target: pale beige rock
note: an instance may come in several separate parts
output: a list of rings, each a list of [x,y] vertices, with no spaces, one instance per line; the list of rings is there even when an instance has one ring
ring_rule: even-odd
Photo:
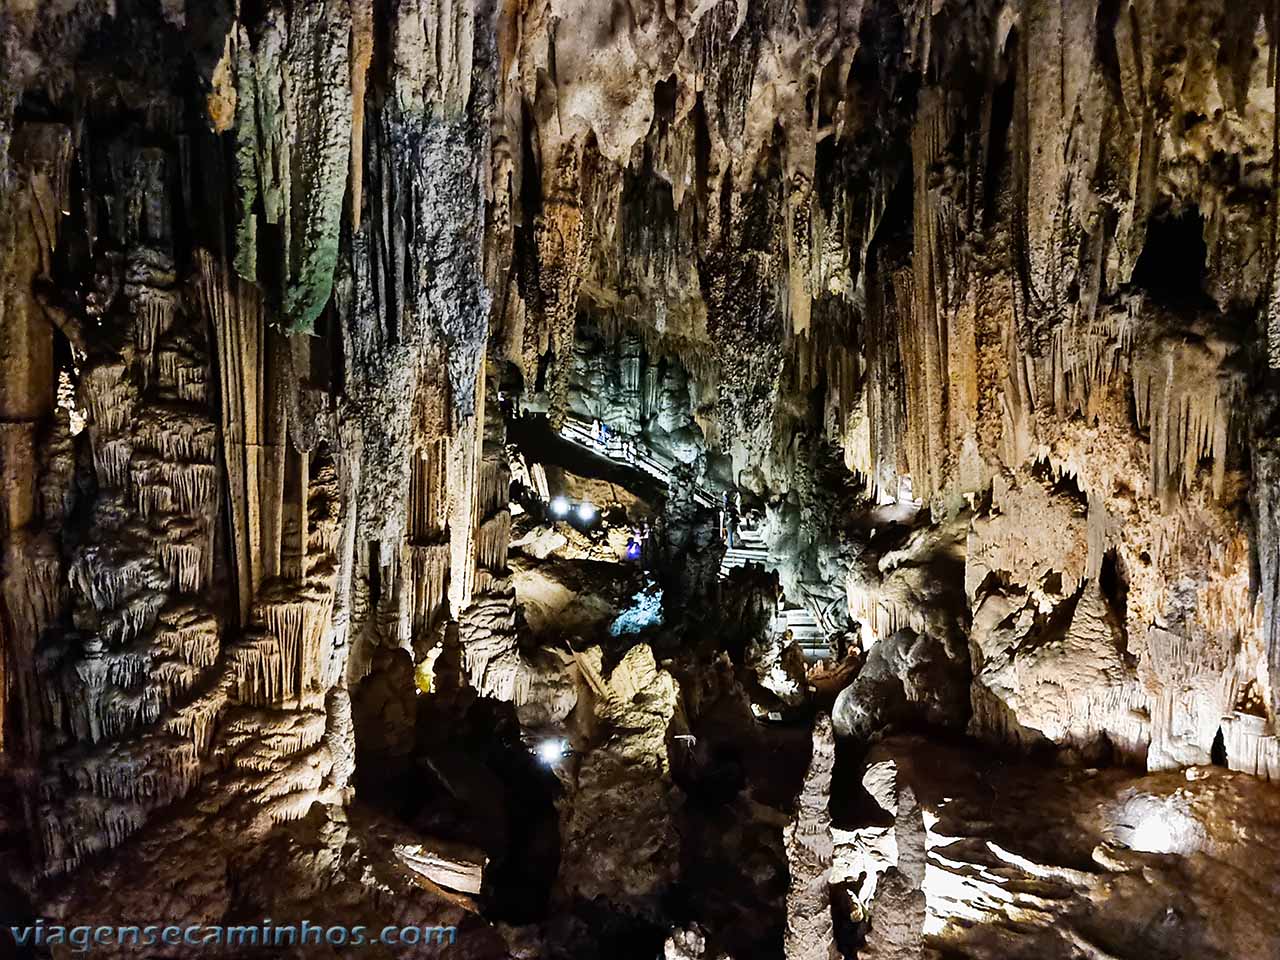
[[[835,764],[835,741],[830,717],[821,713],[814,724],[812,756],[799,799],[796,818],[783,830],[791,881],[786,904],[787,921],[784,947],[787,960],[824,960],[831,955],[834,939],[831,915],[830,875],[833,847],[829,807],[832,772]]]

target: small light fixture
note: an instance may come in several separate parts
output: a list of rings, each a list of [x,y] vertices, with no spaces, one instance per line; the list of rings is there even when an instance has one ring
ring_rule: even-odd
[[[596,518],[597,512],[595,507],[589,502],[583,501],[577,507],[577,516],[584,522],[590,523]]]
[[[550,511],[553,516],[560,518],[566,517],[570,511],[570,505],[568,500],[562,496],[557,496],[550,501]]]
[[[545,765],[552,766],[562,758],[566,750],[566,742],[558,737],[541,741],[536,748],[538,759]]]

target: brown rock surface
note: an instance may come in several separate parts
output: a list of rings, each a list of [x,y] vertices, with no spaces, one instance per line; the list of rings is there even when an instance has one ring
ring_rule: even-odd
[[[1279,13],[1261,0],[696,0],[440,0],[5,0],[0,3],[0,907],[79,923],[132,911],[205,924],[287,913],[458,923],[463,955],[566,958],[910,956],[1172,958],[1276,955],[1273,783],[1280,778],[1280,478]],[[596,509],[552,518],[555,494]]]

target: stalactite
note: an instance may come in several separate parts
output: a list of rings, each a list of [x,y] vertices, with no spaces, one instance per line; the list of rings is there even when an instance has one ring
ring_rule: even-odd
[[[242,55],[238,62],[238,95],[253,105],[256,122],[237,127],[242,132],[258,131],[252,154],[244,145],[238,155],[242,210],[251,219],[255,194],[261,197],[265,221],[280,228],[281,249],[269,252],[283,263],[281,299],[288,330],[310,333],[331,292],[338,251],[338,235],[352,149],[351,50],[353,30],[350,0],[325,0],[287,10],[272,6],[255,36],[241,35]],[[245,218],[238,233],[241,243],[260,242],[265,232]],[[238,262],[247,267],[256,260],[244,249],[237,252]],[[256,268],[243,272],[248,279],[258,276]]]
[[[480,474],[477,489],[477,513],[482,518],[487,518],[497,512],[506,508],[511,479],[509,468],[504,460],[486,457],[481,462],[479,470]]]
[[[264,601],[259,610],[267,630],[279,640],[282,680],[274,685],[288,697],[297,697],[315,681],[317,674],[316,660],[320,652],[320,643],[331,613],[332,594],[317,599],[305,598],[283,601]]]
[[[204,544],[198,543],[165,543],[160,546],[160,560],[168,575],[170,586],[176,591],[186,593],[195,593],[203,588],[209,564],[206,558]]]
[[[61,873],[73,871],[85,857],[119,845],[125,838],[138,830],[145,821],[145,813],[139,805],[131,803],[113,802],[97,799],[84,802],[81,818],[62,820],[51,808],[41,811],[41,844],[48,857],[46,869],[49,873]]]
[[[280,707],[309,708],[335,679],[327,674],[328,642],[332,636],[337,585],[336,564],[331,552],[338,546],[336,529],[339,523],[335,499],[336,479],[332,466],[322,458],[308,485],[306,508],[313,533],[308,565],[301,583],[276,581],[255,600],[249,625],[241,642],[230,648],[227,658],[229,692],[237,702],[256,707]]]
[[[216,451],[216,428],[207,416],[192,416],[182,407],[163,404],[152,404],[141,410],[133,420],[131,431],[135,446],[152,449],[167,461],[193,461],[204,464],[213,463]]]
[[[428,544],[445,533],[448,519],[448,454],[449,440],[437,439],[429,442],[421,453],[413,459],[410,486],[408,536],[412,544]]]
[[[552,426],[558,429],[568,408],[568,366],[571,355],[584,256],[589,233],[581,199],[583,152],[581,143],[564,144],[554,158],[548,158],[544,171],[546,197],[535,228],[538,262],[538,278],[542,319],[540,326],[526,324],[522,363],[526,381],[532,383],[539,368],[539,359],[549,351],[553,359],[548,373]]]
[[[807,162],[801,161],[800,166],[808,168],[794,171],[787,181],[784,215],[784,228],[787,246],[788,290],[786,309],[791,335],[797,337],[809,334],[816,283],[813,233],[815,229],[813,210],[815,199],[812,187],[813,157],[816,140],[813,130],[797,129],[788,145],[788,156],[793,165],[795,153],[807,154]],[[805,145],[797,148],[796,140]]]
[[[1027,358],[1037,373],[1034,382],[1049,383],[1053,408],[1060,417],[1067,418],[1078,413],[1093,417],[1106,390],[1113,382],[1132,349],[1135,329],[1139,321],[1135,314],[1138,309],[1133,300],[1123,309],[1109,311],[1086,322],[1081,321],[1065,323],[1054,328],[1046,356]]]
[[[351,0],[351,86],[352,102],[350,182],[351,186],[351,221],[355,230],[360,230],[362,215],[364,176],[364,134],[365,98],[369,70],[374,48],[374,0]]]
[[[164,582],[153,560],[145,555],[133,554],[126,549],[111,544],[100,547],[90,547],[82,550],[68,571],[71,588],[80,593],[97,611],[109,611],[121,607],[133,596],[162,587]]]
[[[161,726],[165,732],[191,742],[203,756],[210,748],[214,726],[228,699],[228,689],[223,685],[217,685],[208,693],[168,712],[161,720]]]
[[[216,619],[208,612],[197,607],[168,609],[161,613],[159,624],[152,638],[153,650],[160,656],[176,657],[185,663],[200,669],[211,667],[216,664],[221,648],[220,634]]]
[[[1139,671],[1151,701],[1152,744],[1148,764],[1150,769],[1167,769],[1188,762],[1203,762],[1208,759],[1214,736],[1222,717],[1229,715],[1236,702],[1240,679],[1234,653],[1222,644],[1209,643],[1152,625],[1146,638],[1147,656],[1139,663]]]
[[[846,465],[867,478],[872,493],[879,498],[896,498],[899,491],[899,479],[906,464],[904,446],[906,430],[903,366],[899,362],[898,328],[907,321],[902,312],[910,309],[910,299],[904,306],[898,303],[894,294],[895,289],[907,290],[905,284],[895,285],[882,275],[868,290],[867,368],[860,400],[847,422],[844,445]]]
[[[1051,486],[1039,480],[1024,478],[1016,486],[998,480],[993,489],[991,513],[975,517],[967,539],[966,586],[972,596],[988,573],[1002,571],[1016,575],[1018,582],[1037,586],[1054,573],[1060,579],[1062,595],[1070,596],[1084,580],[1093,555],[1091,551],[1088,506],[1074,497],[1057,496]]]
[[[42,760],[45,777],[62,777],[68,791],[45,789],[42,862],[47,871],[71,869],[86,852],[109,848],[140,827],[152,810],[185,795],[196,784],[214,718],[191,724],[182,720],[203,698],[192,694],[213,680],[220,654],[219,630],[209,608],[217,526],[218,474],[215,426],[202,407],[208,400],[208,364],[203,331],[188,311],[174,261],[170,185],[177,185],[169,147],[137,147],[126,138],[91,142],[103,162],[86,164],[84,190],[105,192],[109,214],[94,242],[111,271],[84,300],[90,320],[77,334],[72,349],[80,351],[79,400],[86,413],[95,484],[76,493],[84,499],[85,530],[68,548],[67,585],[79,638],[61,629],[47,631],[38,663],[47,692],[48,718],[59,739]],[[171,134],[162,108],[153,135],[161,142]],[[128,815],[117,815],[120,802],[127,803]]]
[[[474,499],[481,456],[484,411],[482,400],[480,413],[464,421],[450,442],[449,457],[449,539],[451,556],[449,583],[449,600],[452,611],[463,611],[471,604],[474,585],[476,520]]]
[[[962,304],[955,284],[956,258],[959,254],[953,204],[932,181],[935,169],[943,162],[950,133],[946,98],[938,91],[929,91],[922,102],[912,137],[912,157],[914,166],[913,267],[913,293],[908,300],[899,286],[898,301],[905,309],[899,348],[907,384],[908,436],[907,456],[915,495],[925,501],[944,488],[954,439],[967,433],[976,414],[976,366],[972,331],[960,322],[959,313],[971,308]]]
[[[91,430],[91,440],[93,447],[93,459],[95,473],[106,487],[119,489],[125,487],[128,481],[128,469],[133,453],[133,444],[128,439],[98,439],[96,430]]]
[[[880,595],[876,589],[858,585],[851,577],[848,586],[848,610],[850,618],[862,624],[867,636],[867,645],[891,636],[900,629],[909,628],[919,633],[924,629],[923,612],[911,606],[900,603],[891,597]]]
[[[442,543],[428,546],[411,545],[405,546],[410,556],[407,566],[413,587],[412,628],[414,636],[425,636],[434,627],[446,601],[450,559],[448,545]]]
[[[138,293],[130,299],[134,310],[134,320],[138,351],[143,356],[148,376],[156,362],[155,354],[158,341],[172,329],[177,309],[176,297],[170,292],[147,285],[139,284]],[[147,281],[153,280],[149,269],[152,265],[144,261]],[[168,278],[172,278],[171,268],[164,264],[159,269],[165,272]]]
[[[235,576],[239,596],[241,621],[246,623],[252,603],[264,581],[280,573],[284,441],[283,412],[268,386],[278,366],[261,293],[253,286],[235,278],[206,251],[197,251],[196,262],[200,275],[199,289],[203,308],[217,340],[223,446],[234,546]]]
[[[493,571],[500,571],[505,568],[507,559],[507,545],[510,537],[511,521],[510,514],[504,510],[485,522],[478,531],[476,557],[477,563],[484,568]]]
[[[1261,631],[1268,675],[1273,678],[1280,678],[1280,500],[1280,448],[1272,439],[1253,443],[1251,452],[1253,464],[1251,498],[1256,527],[1256,552],[1259,578],[1257,590],[1262,619]],[[1274,715],[1280,715],[1280,684],[1273,681],[1270,707]]]
[[[1272,782],[1280,782],[1280,737],[1276,736],[1266,718],[1236,711],[1222,719],[1221,728],[1228,766],[1232,769],[1260,777]]]
[[[218,494],[218,473],[214,463],[176,463],[135,452],[129,465],[130,481],[134,500],[142,517],[148,519],[170,514],[201,515],[212,508]]]
[[[121,361],[96,363],[84,371],[81,378],[82,400],[89,413],[89,421],[93,432],[91,436],[111,437],[121,433],[129,423],[136,403],[136,389],[126,377],[126,364]]]
[[[1277,60],[1277,51],[1280,47],[1280,13],[1273,7],[1266,21],[1268,40],[1268,79],[1271,86],[1273,113],[1271,127],[1271,149],[1270,168],[1273,190],[1268,206],[1269,233],[1267,249],[1269,256],[1268,270],[1269,278],[1265,320],[1267,362],[1270,369],[1280,369],[1280,199],[1273,187],[1280,180],[1280,64]]]
[[[1229,345],[1210,340],[1167,339],[1134,357],[1133,390],[1138,425],[1149,431],[1151,448],[1151,484],[1153,493],[1166,505],[1188,489],[1196,476],[1200,460],[1212,461],[1211,488],[1215,497],[1222,498],[1230,442],[1233,432],[1232,422],[1246,386],[1243,375],[1232,368],[1228,359]]]
[[[643,816],[655,791],[660,838],[678,744],[700,765],[709,744],[694,734],[717,690],[678,685],[639,644],[604,682],[600,649],[572,655],[578,675],[545,670],[558,657],[525,644],[509,556],[511,476],[549,498],[545,468],[508,465],[496,388],[514,381],[485,354],[518,360],[526,400],[578,439],[594,417],[609,425],[631,466],[668,486],[669,533],[698,547],[661,555],[658,566],[714,581],[720,563],[712,513],[734,493],[768,517],[760,547],[811,629],[846,629],[839,593],[908,700],[972,695],[972,731],[1029,746],[1047,739],[1092,764],[1109,741],[1117,759],[1161,767],[1205,762],[1218,723],[1233,767],[1274,777],[1280,586],[1274,430],[1259,414],[1247,458],[1237,446],[1247,406],[1274,386],[1251,366],[1259,336],[1277,357],[1275,251],[1276,133],[1260,86],[1258,4],[1191,4],[1163,23],[1149,5],[736,3],[636,6],[279,0],[216,4],[97,1],[28,6],[41,29],[27,51],[0,14],[0,159],[12,128],[19,192],[0,197],[0,325],[29,356],[0,355],[4,630],[0,698],[0,772],[32,784],[30,828],[52,873],[125,841],[167,805],[202,788],[121,862],[158,864],[157,883],[182,859],[182,827],[236,818],[206,892],[249,906],[260,883],[242,872],[286,848],[340,901],[371,876],[363,817],[344,817],[356,756],[352,699],[382,683],[382,655],[442,640],[477,694],[538,708],[553,675],[599,701],[573,738],[606,736],[564,766],[578,781],[560,803],[569,899],[663,923],[661,895],[623,904],[574,886],[598,865],[590,831],[602,782]],[[876,906],[871,951],[886,951],[886,928],[918,936],[926,838],[932,867],[974,866],[964,893],[929,893],[964,922],[1008,908],[1004,937],[1049,915],[1064,869],[969,861],[963,843],[930,832],[949,800],[914,801],[902,781],[900,899]],[[829,948],[829,729],[824,718],[786,852],[794,882],[784,939],[789,954]],[[1168,227],[1186,218],[1206,253],[1166,287]],[[1254,487],[1259,604],[1250,593],[1250,534],[1239,494],[1247,470]],[[104,56],[114,39],[148,32],[145,69]],[[78,32],[75,7],[111,8],[101,31]],[[1032,877],[1035,896],[996,881],[1008,865]],[[621,341],[594,355],[582,343],[595,326]],[[682,860],[663,847],[641,885]],[[757,790],[745,811],[778,834]],[[76,117],[75,131],[29,121],[35,115]],[[610,864],[629,881],[641,849]],[[242,627],[223,643],[229,597]],[[490,331],[490,290],[500,297],[501,329]],[[831,685],[858,661],[813,673]],[[67,227],[77,234],[55,259],[52,242]],[[14,733],[31,740],[10,767]],[[223,56],[208,76],[204,42]],[[1266,331],[1243,319],[1261,305]]]
[[[229,664],[236,682],[235,697],[237,701],[254,706],[263,706],[281,701],[286,696],[285,683],[287,676],[279,638],[265,632],[246,632],[244,639],[229,650]]]
[[[35,662],[38,639],[57,616],[65,592],[61,586],[61,563],[53,541],[36,533],[39,516],[37,435],[54,408],[54,333],[47,314],[33,294],[34,281],[49,281],[61,218],[69,203],[72,142],[71,130],[62,124],[23,122],[12,129],[10,107],[17,94],[7,89],[0,93],[0,491],[0,603],[6,614],[0,633],[0,767],[34,764],[37,760],[39,737]],[[0,60],[9,55],[7,38],[0,41]],[[27,830],[34,834],[34,824],[27,810]],[[0,79],[8,78],[8,66],[0,66]],[[16,731],[10,727],[20,717]]]

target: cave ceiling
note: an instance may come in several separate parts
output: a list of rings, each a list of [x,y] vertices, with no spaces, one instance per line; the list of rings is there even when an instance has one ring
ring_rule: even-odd
[[[451,955],[481,958],[1230,960],[1280,955],[1280,200],[1280,8],[1256,0],[0,0],[0,957],[71,957],[82,946],[51,931],[156,924],[225,938],[228,925],[255,925],[256,942],[212,940],[226,956],[328,956],[344,944],[280,938],[305,918],[344,940],[369,930],[368,956],[436,956],[445,930]],[[186,957],[195,941],[132,943],[94,945],[105,956]]]

